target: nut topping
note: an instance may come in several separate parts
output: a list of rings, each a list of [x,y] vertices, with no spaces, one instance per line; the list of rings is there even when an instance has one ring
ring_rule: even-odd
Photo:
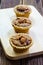
[[[18,46],[22,47],[20,46],[25,46],[29,45],[32,41],[30,37],[22,35],[15,35],[17,36],[13,36],[11,39],[11,40],[14,45]]]
[[[17,17],[14,21],[13,19],[13,24],[11,25],[23,26],[21,27],[30,26],[31,25],[31,21],[27,18],[23,17]]]
[[[28,12],[29,10],[29,8],[25,6],[20,6],[16,8],[18,9],[17,10],[21,12]]]
[[[21,43],[25,43],[26,39],[26,38],[22,36],[20,40]]]

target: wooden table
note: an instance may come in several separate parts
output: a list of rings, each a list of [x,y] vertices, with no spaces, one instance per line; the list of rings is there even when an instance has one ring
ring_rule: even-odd
[[[0,43],[0,65],[43,65],[43,55],[35,56],[36,57],[32,57],[28,58],[30,57],[23,59],[13,61],[6,58],[2,47]],[[1,4],[2,8],[3,8],[8,7],[7,5],[6,7],[7,4],[7,2],[4,6],[4,7],[3,6],[3,4]],[[39,7],[41,6],[37,7],[37,8],[40,12],[41,13],[42,13],[42,9],[41,7],[41,11]],[[11,6],[12,6],[12,2],[9,6],[9,8]],[[35,4],[31,3],[36,6],[36,4],[34,3]],[[30,0],[32,1],[34,0]],[[4,3],[4,0],[3,1]],[[6,0],[6,1],[7,1],[8,0]],[[14,6],[15,5],[13,5],[13,6]]]

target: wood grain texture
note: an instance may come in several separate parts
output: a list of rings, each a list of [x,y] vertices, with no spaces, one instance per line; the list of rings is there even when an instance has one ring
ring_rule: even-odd
[[[20,65],[20,60],[13,61],[8,59],[7,59],[5,55],[2,47],[0,43],[0,65]]]
[[[19,0],[1,0],[1,8],[7,8],[12,7],[19,4]]]
[[[29,58],[22,59],[21,62],[22,60],[22,65],[43,65],[43,55],[38,56]]]

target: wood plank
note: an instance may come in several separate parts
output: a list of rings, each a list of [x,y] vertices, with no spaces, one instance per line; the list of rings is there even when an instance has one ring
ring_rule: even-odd
[[[37,56],[29,58],[22,59],[22,65],[43,65],[43,55],[38,55],[40,56]]]
[[[20,60],[13,61],[6,58],[6,57],[3,50],[2,46],[0,44],[0,65],[20,65]]]
[[[5,8],[14,7],[14,6],[19,4],[20,2],[19,1],[21,0],[1,0],[1,8]]]

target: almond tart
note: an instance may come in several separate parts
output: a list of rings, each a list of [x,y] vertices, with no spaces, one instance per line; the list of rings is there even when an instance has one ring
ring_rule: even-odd
[[[31,12],[31,8],[26,5],[16,5],[14,8],[14,12],[15,12],[17,17],[29,17],[29,16]]]
[[[17,33],[27,33],[31,27],[32,22],[27,18],[25,17],[16,17],[18,18],[14,19],[13,18],[12,25],[14,29]]]
[[[18,33],[18,34],[13,35],[15,36],[10,37],[10,43],[13,48],[16,52],[23,52],[27,50],[27,49],[31,47],[32,43],[32,38],[27,34],[22,33]]]

